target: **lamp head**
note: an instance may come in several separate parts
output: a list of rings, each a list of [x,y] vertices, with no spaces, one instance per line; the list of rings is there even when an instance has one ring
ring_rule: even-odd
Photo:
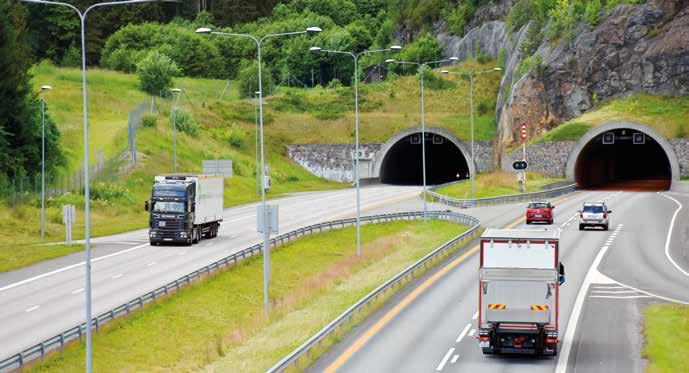
[[[502,68],[498,67],[497,67],[492,70],[494,71],[502,71]]]
[[[387,59],[386,58],[385,63],[394,63],[397,62],[393,59]]]
[[[322,32],[322,29],[318,27],[308,27],[306,30],[307,33],[312,34],[316,34]]]
[[[175,88],[171,89],[171,92],[176,93],[181,93],[182,91],[182,89],[178,88]]]
[[[389,48],[389,49],[394,52],[398,52],[402,50],[402,47],[398,45],[394,45]]]
[[[43,85],[42,87],[41,85],[41,90],[44,91],[52,90],[52,87],[48,85]]]
[[[450,61],[455,62],[459,61],[459,58],[455,56],[453,56],[449,58]]]
[[[209,28],[205,27],[200,27],[202,28],[197,28],[195,32],[198,34],[209,34],[213,31]]]
[[[322,51],[322,48],[321,47],[317,47],[316,46],[309,48],[310,53],[311,52],[318,53]]]
[[[447,70],[441,70],[441,72],[439,73],[444,74],[449,74],[449,71]]]

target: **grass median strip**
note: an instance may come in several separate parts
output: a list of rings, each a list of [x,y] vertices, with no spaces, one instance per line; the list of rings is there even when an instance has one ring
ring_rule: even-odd
[[[647,307],[644,312],[644,331],[645,345],[642,356],[650,361],[647,369],[647,373],[674,372],[689,372],[689,328],[689,306],[670,304],[660,304]]]
[[[482,198],[516,194],[520,193],[516,174],[514,173],[499,171],[478,174],[476,178],[476,198]],[[471,198],[471,185],[470,181],[450,185],[434,190],[438,193],[455,198],[462,199],[467,199]],[[562,180],[557,178],[550,178],[538,173],[528,172],[527,177],[527,192],[536,192],[541,190],[541,186],[557,181]]]
[[[205,368],[217,371],[259,372],[268,368],[368,292],[441,244],[468,228],[451,222],[431,220],[427,224],[420,221],[402,221],[364,226],[362,230],[362,258],[356,258],[353,227],[309,236],[277,248],[272,255],[271,316],[265,319],[262,309],[262,259],[258,257],[248,259],[239,265],[192,286],[125,319],[118,320],[94,337],[94,371],[155,371],[164,370],[185,371]],[[35,369],[39,371],[84,371],[83,346],[79,345],[54,356]]]

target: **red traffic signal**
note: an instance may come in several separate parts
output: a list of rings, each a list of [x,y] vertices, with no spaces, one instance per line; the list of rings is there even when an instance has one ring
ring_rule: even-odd
[[[520,136],[522,141],[525,141],[527,138],[527,132],[526,123],[525,121],[521,121],[520,124]]]

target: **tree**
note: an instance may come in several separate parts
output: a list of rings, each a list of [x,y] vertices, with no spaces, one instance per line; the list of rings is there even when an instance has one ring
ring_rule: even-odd
[[[167,92],[172,88],[173,78],[180,75],[180,70],[176,63],[163,53],[153,50],[137,66],[137,73],[139,77],[141,89],[146,92],[152,95],[161,95]]]
[[[40,102],[36,94],[31,92],[28,70],[32,63],[30,55],[24,9],[12,0],[0,0],[0,61],[0,117],[0,175],[10,176],[27,175],[34,175],[40,172],[41,160],[41,119]],[[46,170],[50,173],[64,164],[64,158],[59,146],[59,133],[50,116],[46,116]]]
[[[247,62],[243,63],[238,75],[239,83],[239,93],[241,98],[249,98],[254,97],[255,92],[259,90],[258,83],[258,62]],[[264,97],[270,95],[270,88],[273,84],[271,71],[266,68],[265,63],[262,66],[262,77],[263,95]]]

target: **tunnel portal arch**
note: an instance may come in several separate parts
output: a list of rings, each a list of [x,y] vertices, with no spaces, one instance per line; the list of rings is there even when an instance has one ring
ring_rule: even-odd
[[[426,171],[427,185],[434,185],[467,178],[475,172],[476,167],[471,161],[470,148],[449,131],[442,128],[426,126]],[[373,168],[373,174],[378,176],[382,183],[414,185],[420,185],[421,152],[420,143],[421,127],[417,126],[403,130],[394,135],[383,144],[374,161]]]
[[[666,184],[660,189],[669,188],[672,181],[680,180],[680,173],[679,162],[671,144],[661,135],[651,128],[638,123],[622,121],[608,123],[594,128],[584,135],[575,146],[568,158],[565,171],[566,179],[574,181],[581,187],[589,187],[602,186],[610,183],[649,180],[658,180]],[[635,133],[640,134],[635,143]]]

